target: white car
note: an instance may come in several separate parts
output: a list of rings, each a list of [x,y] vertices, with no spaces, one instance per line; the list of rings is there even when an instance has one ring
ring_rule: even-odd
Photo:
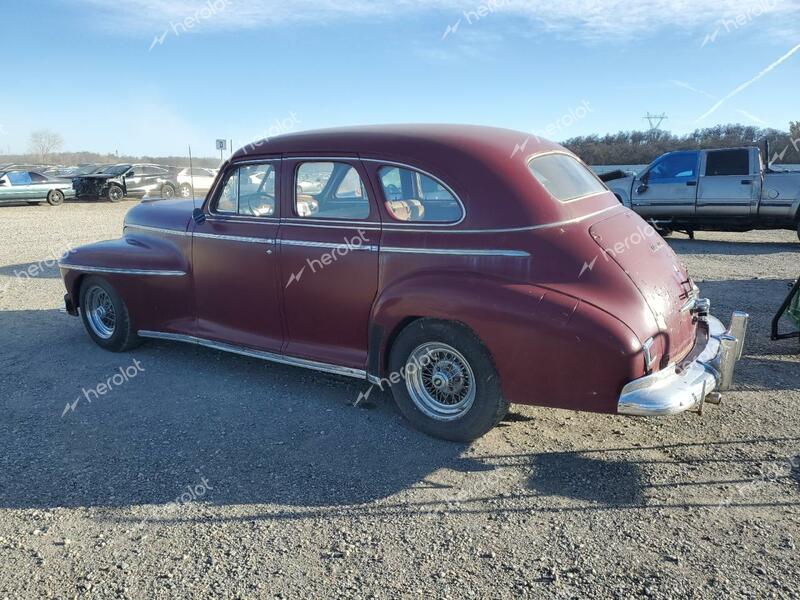
[[[180,187],[180,192],[181,196],[187,198],[192,196],[193,192],[205,194],[211,189],[216,176],[216,171],[212,169],[194,167],[196,168],[186,168],[182,169],[178,172],[177,181]]]

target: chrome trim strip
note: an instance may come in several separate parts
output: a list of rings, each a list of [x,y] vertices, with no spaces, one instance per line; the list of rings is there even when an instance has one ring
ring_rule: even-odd
[[[445,230],[438,230],[412,229],[405,227],[394,228],[384,226],[383,231],[410,231],[426,233],[464,233],[469,234],[492,233],[508,233],[539,230],[573,224],[599,215],[611,210],[624,208],[621,204],[616,204],[594,212],[575,218],[562,221],[539,225],[505,228],[469,229]]]
[[[366,371],[358,369],[303,359],[234,345],[189,335],[145,330],[138,330],[138,335],[142,337],[187,343],[227,352],[291,366],[297,366],[328,373],[362,379],[366,379]]]
[[[188,273],[182,271],[164,270],[134,269],[128,269],[108,267],[97,267],[67,264],[60,262],[58,264],[60,268],[79,271],[97,273],[121,274],[154,276],[184,276]]]
[[[385,246],[380,248],[380,252],[395,253],[422,254],[435,255],[481,256],[500,256],[526,258],[530,257],[530,253],[525,251],[496,249],[448,249],[426,248],[417,248],[387,247]]]
[[[296,227],[309,227],[335,229],[361,229],[367,231],[381,231],[380,223],[376,222],[340,222],[329,223],[331,222],[322,223],[318,221],[310,222],[306,219],[305,222],[301,222],[282,220],[281,225]]]
[[[342,248],[348,251],[378,251],[379,247],[376,245],[362,245],[358,246],[345,243],[333,243],[309,241],[299,240],[281,239],[279,244],[283,245],[307,247],[319,248],[336,249]]]
[[[217,234],[192,232],[192,237],[211,239],[219,239],[219,240],[258,244],[271,245],[275,243],[275,240],[271,238],[263,238],[240,236]]]
[[[123,229],[136,229],[155,232],[164,233],[181,236],[189,236],[192,234],[186,231],[185,231],[149,226],[133,224],[124,224]]]

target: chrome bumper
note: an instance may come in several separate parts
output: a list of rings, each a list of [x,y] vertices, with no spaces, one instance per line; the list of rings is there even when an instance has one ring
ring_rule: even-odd
[[[672,365],[654,374],[632,381],[623,388],[618,403],[618,413],[627,415],[650,416],[671,415],[686,411],[701,411],[705,401],[719,404],[719,392],[729,390],[732,383],[735,364],[741,358],[749,316],[743,312],[734,312],[730,327],[727,331],[719,320],[711,316],[702,317],[708,327],[708,338],[697,357],[687,364]]]

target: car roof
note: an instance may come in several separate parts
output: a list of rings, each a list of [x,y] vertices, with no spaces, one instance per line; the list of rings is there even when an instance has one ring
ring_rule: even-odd
[[[327,129],[285,134],[255,142],[236,151],[230,161],[244,160],[270,156],[331,158],[340,155],[358,155],[361,159],[391,162],[409,165],[432,175],[444,182],[456,193],[466,208],[466,218],[458,228],[509,228],[556,222],[574,218],[578,208],[556,202],[535,180],[528,167],[529,159],[534,155],[549,152],[562,152],[574,156],[561,146],[530,133],[492,127],[465,125],[411,124],[363,126]]]

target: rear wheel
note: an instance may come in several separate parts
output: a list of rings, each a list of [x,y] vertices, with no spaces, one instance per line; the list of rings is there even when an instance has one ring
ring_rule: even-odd
[[[400,333],[392,348],[389,362],[391,373],[397,373],[403,378],[391,387],[396,403],[406,418],[419,429],[435,437],[462,442],[471,441],[483,435],[495,426],[507,414],[508,404],[502,396],[497,375],[488,352],[478,338],[468,329],[458,324],[427,319],[414,322]]]
[[[64,193],[57,189],[54,189],[49,192],[47,196],[47,202],[52,206],[56,206],[62,204],[64,201]]]
[[[118,202],[122,200],[124,196],[124,192],[121,186],[113,184],[108,188],[107,197],[110,202]]]
[[[113,352],[122,352],[133,348],[141,343],[140,338],[134,332],[126,305],[118,293],[106,279],[96,276],[90,276],[84,280],[81,287],[80,298],[81,317],[85,327],[90,336],[100,347]]]
[[[192,189],[190,185],[185,183],[183,184],[182,184],[180,189],[181,195],[184,198],[190,198],[192,195]]]

